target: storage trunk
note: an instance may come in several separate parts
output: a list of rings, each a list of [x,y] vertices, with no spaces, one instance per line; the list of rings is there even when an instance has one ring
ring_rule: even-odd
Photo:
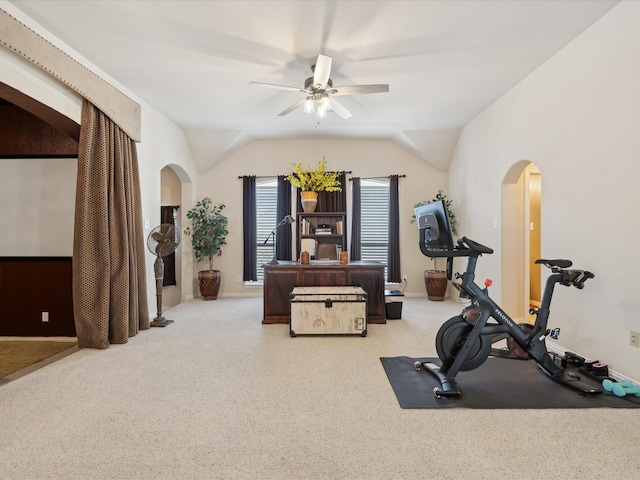
[[[295,287],[290,295],[290,333],[291,337],[304,334],[349,334],[367,336],[367,293],[360,287],[345,286],[341,287]]]

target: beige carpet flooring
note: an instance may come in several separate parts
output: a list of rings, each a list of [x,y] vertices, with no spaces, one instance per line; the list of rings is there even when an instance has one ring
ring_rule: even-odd
[[[473,410],[467,409],[403,410],[399,406],[378,357],[385,356],[435,356],[434,336],[440,324],[461,309],[457,301],[430,302],[425,299],[404,298],[403,320],[393,320],[384,325],[370,325],[368,337],[288,337],[288,325],[261,325],[262,298],[223,298],[210,302],[194,300],[164,312],[175,324],[142,332],[125,345],[114,345],[106,350],[83,350],[0,387],[0,478],[13,480],[54,479],[325,479],[563,479],[636,478],[640,469],[640,412],[636,409],[523,410]]]

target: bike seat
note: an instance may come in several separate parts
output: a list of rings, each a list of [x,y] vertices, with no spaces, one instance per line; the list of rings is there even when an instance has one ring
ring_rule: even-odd
[[[539,259],[534,262],[537,264],[542,264],[550,268],[552,267],[567,268],[572,267],[572,261],[564,259]]]

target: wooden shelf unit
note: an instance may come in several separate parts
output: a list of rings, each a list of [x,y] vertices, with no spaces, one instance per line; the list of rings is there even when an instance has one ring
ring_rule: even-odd
[[[340,251],[347,251],[346,227],[345,214],[342,212],[316,212],[310,213],[298,212],[297,217],[297,258],[300,258],[300,254],[303,250],[302,245],[305,241],[311,241],[319,243],[326,242],[337,244]],[[328,225],[332,233],[318,233],[318,227],[321,225]]]

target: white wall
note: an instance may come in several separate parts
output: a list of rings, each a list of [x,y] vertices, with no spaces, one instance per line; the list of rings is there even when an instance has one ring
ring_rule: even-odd
[[[73,233],[77,168],[77,159],[1,159],[0,164],[0,204],[2,208],[0,215],[0,256],[73,256]]]
[[[184,132],[176,125],[154,109],[143,103],[142,128],[142,141],[137,147],[140,169],[140,178],[142,197],[143,216],[145,224],[145,240],[151,229],[160,224],[161,189],[162,177],[161,172],[164,167],[168,165],[181,173],[181,181],[185,184],[183,188],[183,201],[177,204],[193,202],[192,192],[197,184],[197,173]],[[156,257],[147,250],[147,280],[150,311],[155,311],[156,299],[155,295],[156,291],[153,266]],[[181,262],[182,274],[185,280],[193,274],[192,262]],[[182,221],[184,222],[185,208],[181,208]],[[190,251],[183,254],[191,255]],[[189,197],[185,202],[184,196]]]
[[[423,271],[433,263],[421,254],[418,247],[418,232],[415,224],[410,223],[414,204],[424,200],[431,200],[440,188],[447,189],[448,175],[437,170],[392,142],[384,140],[373,141],[355,140],[294,140],[280,141],[271,140],[253,142],[199,177],[198,199],[209,195],[215,203],[223,203],[227,206],[225,213],[229,218],[229,235],[221,257],[214,257],[214,267],[222,271],[221,295],[262,295],[262,289],[244,287],[237,279],[243,268],[242,231],[242,183],[237,176],[254,175],[262,176],[287,174],[291,172],[290,162],[313,166],[326,155],[328,169],[352,171],[352,176],[369,177],[404,173],[408,177],[400,179],[401,270],[408,278],[407,294],[425,295]],[[352,205],[350,183],[348,189],[348,206]]]
[[[451,196],[457,203],[462,233],[496,249],[496,254],[483,257],[479,263],[479,278],[500,279],[501,245],[500,229],[493,229],[493,219],[501,216],[501,184],[510,167],[522,159],[534,162],[542,172],[542,257],[570,258],[576,267],[592,271],[597,276],[583,289],[557,287],[549,326],[561,327],[560,345],[579,354],[606,362],[616,371],[631,378],[640,379],[640,350],[629,345],[629,330],[640,331],[640,302],[637,295],[640,227],[637,221],[640,138],[638,134],[640,103],[640,2],[628,1],[619,5],[470,123],[461,133],[450,171]],[[499,280],[492,289],[496,297],[500,297]]]

